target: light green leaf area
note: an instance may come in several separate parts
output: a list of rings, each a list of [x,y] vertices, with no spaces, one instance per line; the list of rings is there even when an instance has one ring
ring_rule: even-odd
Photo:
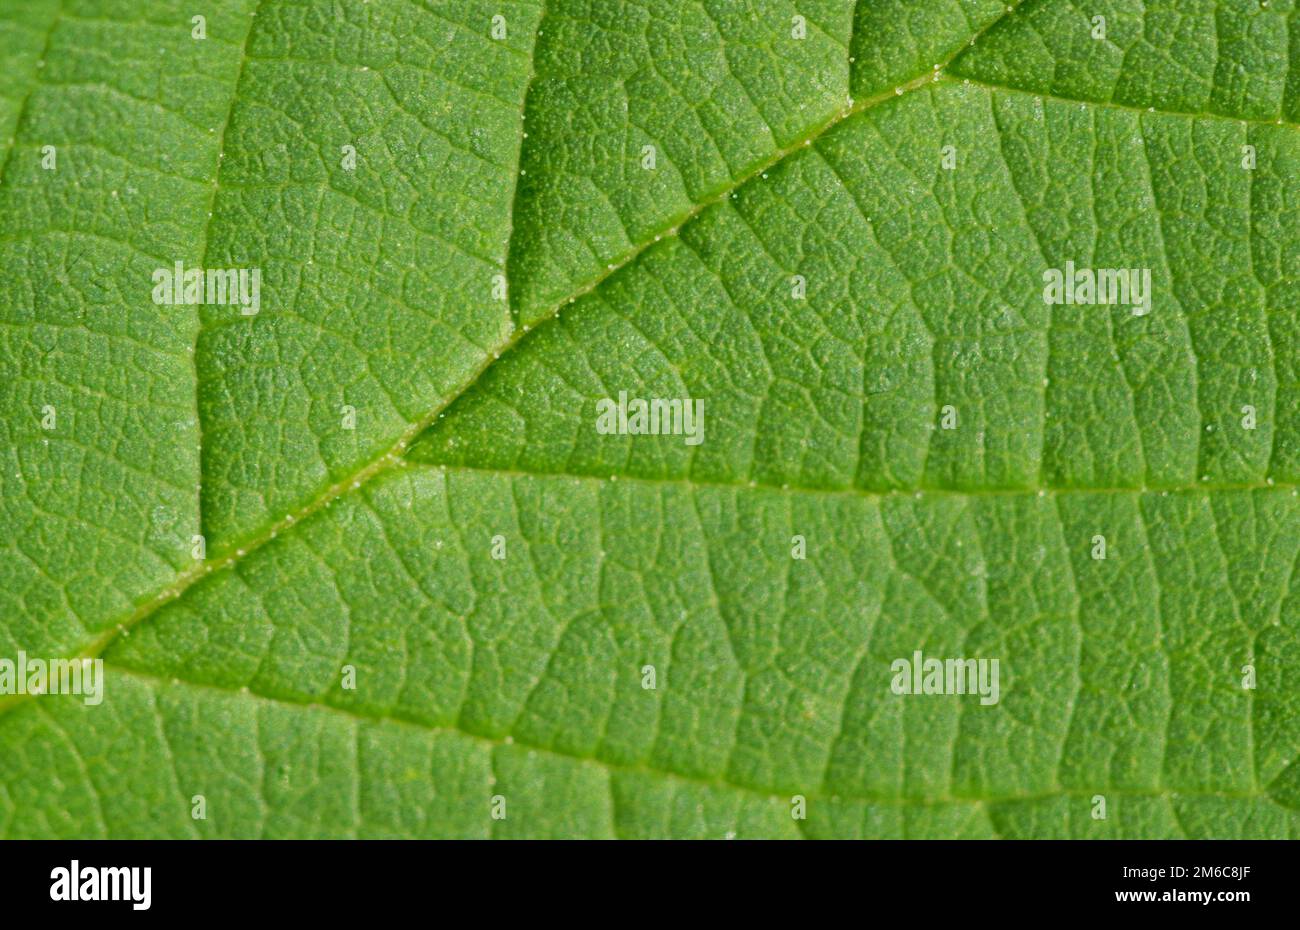
[[[1300,833],[1300,26],[1294,2],[998,2],[831,0],[204,0],[0,0],[0,658],[102,657],[103,703],[72,695],[0,695],[0,835],[11,837],[1293,837]],[[261,308],[154,303],[152,273],[180,260],[188,267],[261,269]],[[619,397],[702,400],[702,439],[599,431],[597,403]],[[895,694],[892,662],[925,657],[997,659],[1000,694]],[[1149,306],[1046,303],[1043,272],[1067,267],[1149,271]]]

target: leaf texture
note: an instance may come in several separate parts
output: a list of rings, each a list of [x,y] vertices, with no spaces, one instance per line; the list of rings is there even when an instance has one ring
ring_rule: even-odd
[[[975,3],[938,0],[206,1],[207,39],[192,39],[190,5],[158,0],[0,3],[0,142],[0,655],[102,657],[107,677],[101,705],[74,695],[0,696],[0,835],[15,837],[1290,837],[1300,833],[1300,496],[1300,23],[1290,2]],[[262,269],[261,309],[153,304],[151,272],[174,264]],[[915,653],[999,658],[1002,697],[893,694],[890,663]],[[704,440],[597,432],[596,403],[618,396],[704,399]],[[1045,304],[1043,271],[1067,266],[1150,270],[1151,308]]]

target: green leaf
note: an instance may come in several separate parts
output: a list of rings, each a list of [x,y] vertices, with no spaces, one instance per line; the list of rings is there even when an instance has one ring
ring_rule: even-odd
[[[104,694],[0,694],[0,836],[1292,837],[1300,828],[1300,190],[1300,20],[1285,0],[1111,3],[802,0],[633,2],[212,0],[52,0],[0,6],[0,277],[0,661],[100,658]],[[220,303],[156,305],[152,274],[184,267],[261,269],[260,312]],[[599,431],[598,404],[619,396],[703,401],[703,439]],[[1044,272],[1068,267],[1150,272],[1149,306],[1046,303]],[[896,694],[895,661],[928,658],[998,660],[999,693]]]

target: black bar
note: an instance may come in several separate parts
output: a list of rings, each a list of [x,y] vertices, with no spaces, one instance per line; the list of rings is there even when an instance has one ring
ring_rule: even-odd
[[[1247,912],[1292,912],[1296,901],[1296,846],[1280,841],[1049,841],[709,842],[158,841],[104,841],[12,841],[0,844],[0,895],[6,917],[114,915],[132,920],[195,915],[206,919],[276,914],[333,921],[429,907],[429,917],[461,924],[465,908],[492,921],[516,913],[529,921],[565,919],[584,912],[604,920],[660,923],[690,914],[769,919],[788,908],[804,908],[830,923],[835,907],[874,920],[900,907],[915,908],[914,919],[970,914],[1038,916],[1098,912],[1188,916],[1194,912],[1226,920]],[[149,869],[148,907],[143,909],[143,882],[128,884],[124,873],[110,873],[106,886],[118,882],[120,900],[53,900],[52,893],[67,896],[74,859],[85,891],[97,892],[103,872],[85,885],[89,870],[103,867]],[[1208,893],[1211,901],[1163,898],[1168,894]],[[1119,900],[1137,891],[1155,900]]]

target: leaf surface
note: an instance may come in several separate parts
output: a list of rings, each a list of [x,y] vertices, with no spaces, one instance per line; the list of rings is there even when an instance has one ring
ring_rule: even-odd
[[[15,79],[0,95],[0,527],[0,656],[102,656],[108,676],[102,705],[71,695],[0,698],[0,834],[9,836],[1290,837],[1299,831],[1300,402],[1300,158],[1292,4],[1101,3],[1105,36],[1069,2],[599,2],[209,2],[206,40],[193,40],[188,5],[69,1],[0,5],[0,56]],[[152,303],[150,273],[173,264],[262,268],[261,311]],[[892,694],[892,661],[925,655],[998,657],[1002,697]],[[1150,269],[1152,309],[1045,304],[1043,271],[1066,266]],[[597,432],[597,401],[629,397],[704,399],[704,442]]]

